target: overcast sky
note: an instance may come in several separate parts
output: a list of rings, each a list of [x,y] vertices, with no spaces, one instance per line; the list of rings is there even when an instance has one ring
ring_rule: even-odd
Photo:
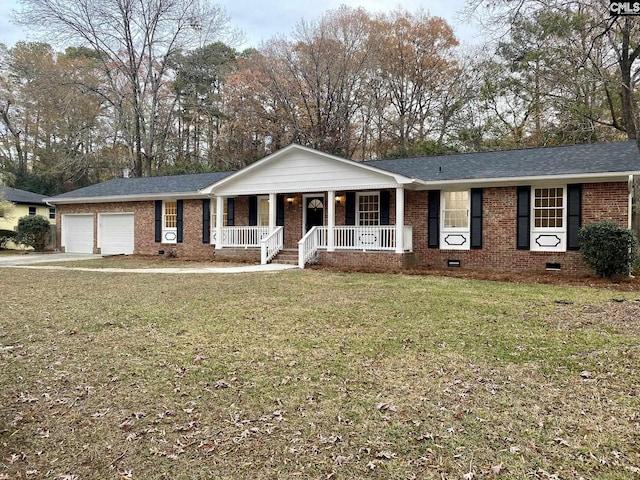
[[[244,32],[248,42],[237,48],[259,47],[261,43],[279,34],[287,36],[301,19],[312,20],[319,18],[327,10],[335,9],[344,4],[353,7],[362,7],[371,12],[391,11],[400,5],[405,9],[412,12],[421,8],[433,16],[440,16],[449,22],[459,39],[466,43],[474,42],[475,32],[473,28],[458,21],[458,13],[464,6],[465,0],[405,0],[401,3],[382,0],[325,0],[306,2],[298,0],[280,0],[268,2],[255,0],[220,0],[216,2],[224,7],[231,20],[231,26]],[[19,7],[18,0],[0,0],[0,42],[12,47],[17,41],[37,40],[10,22],[10,13]]]

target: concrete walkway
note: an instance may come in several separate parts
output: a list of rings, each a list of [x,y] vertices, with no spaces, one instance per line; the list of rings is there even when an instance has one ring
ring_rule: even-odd
[[[297,268],[298,266],[278,264],[233,266],[227,267],[211,267],[141,268],[94,268],[55,266],[39,266],[33,264],[49,262],[77,261],[103,258],[99,255],[87,254],[69,254],[65,253],[47,254],[30,253],[23,255],[7,255],[0,256],[0,268],[42,269],[53,270],[64,270],[117,273],[163,273],[178,274],[201,273],[239,273],[262,272],[271,272]]]

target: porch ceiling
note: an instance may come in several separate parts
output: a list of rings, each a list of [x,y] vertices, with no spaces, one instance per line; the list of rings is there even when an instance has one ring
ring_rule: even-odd
[[[291,145],[205,189],[201,190],[201,193],[223,196],[231,196],[276,193],[311,192],[334,190],[336,191],[392,188],[411,185],[414,180],[399,174],[385,171],[356,162],[337,157],[296,145]]]

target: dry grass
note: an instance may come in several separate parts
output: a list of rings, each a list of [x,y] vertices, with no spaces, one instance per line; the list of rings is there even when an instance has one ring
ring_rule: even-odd
[[[631,479],[640,476],[639,293],[588,288],[517,284],[428,276],[353,274],[298,270],[267,274],[176,276],[1,269],[0,309],[0,478],[115,479],[306,478],[323,479],[492,478]]]
[[[211,259],[211,260],[176,258],[164,257],[155,255],[151,256],[135,255],[117,255],[91,259],[86,259],[74,261],[64,261],[53,258],[50,262],[37,263],[38,266],[61,266],[71,268],[75,267],[88,268],[112,268],[135,269],[164,268],[221,268],[244,265],[247,264],[236,263]]]

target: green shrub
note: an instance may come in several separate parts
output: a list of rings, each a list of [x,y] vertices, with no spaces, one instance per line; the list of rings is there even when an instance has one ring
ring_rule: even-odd
[[[0,230],[0,250],[6,249],[7,247],[7,243],[14,240],[16,234],[17,233],[11,230]]]
[[[623,275],[628,275],[636,256],[636,239],[632,232],[613,222],[604,220],[586,225],[579,231],[579,242],[583,260],[590,267],[601,277],[611,278]]]
[[[38,215],[33,216],[25,216],[19,219],[16,231],[16,242],[32,247],[36,251],[42,251],[45,249],[49,235],[50,229],[50,223],[45,217]]]

